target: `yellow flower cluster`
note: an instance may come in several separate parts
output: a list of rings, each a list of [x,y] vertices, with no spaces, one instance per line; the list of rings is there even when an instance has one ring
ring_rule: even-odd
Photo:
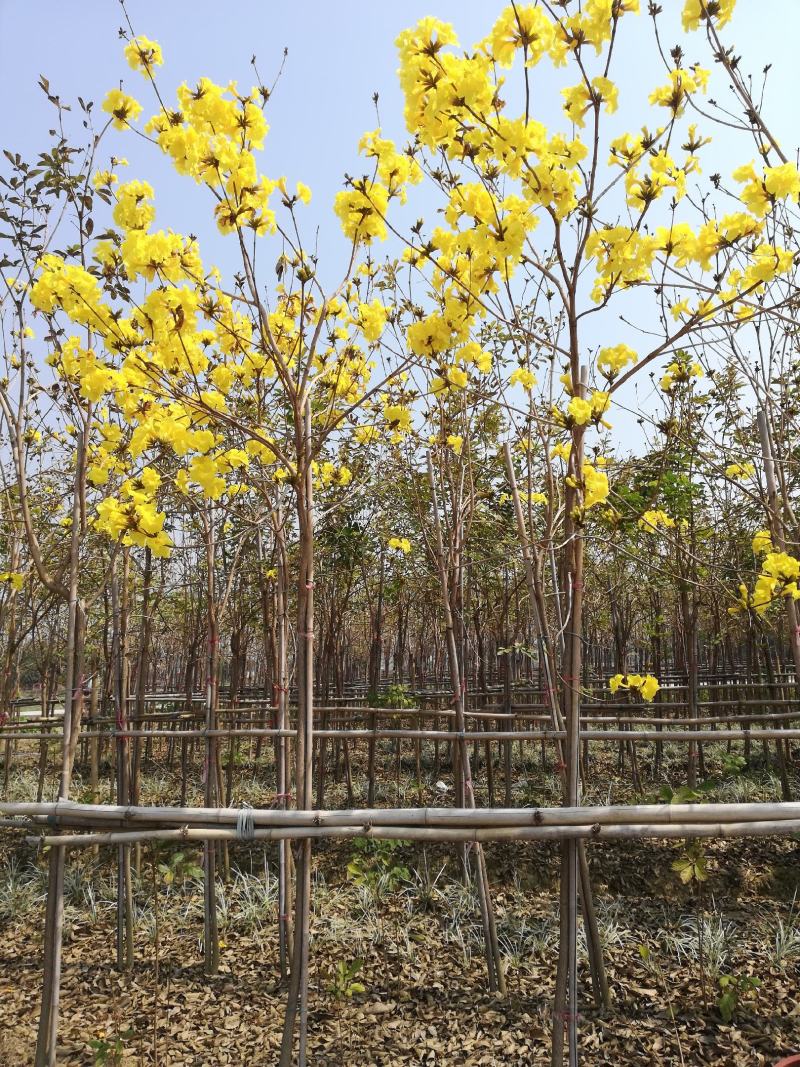
[[[355,243],[371,244],[374,239],[382,240],[386,238],[387,231],[385,219],[388,206],[389,192],[384,186],[365,178],[352,183],[354,188],[337,193],[334,204],[334,209],[340,220],[344,235]]]
[[[684,354],[678,354],[678,358],[669,364],[660,381],[660,388],[665,392],[670,393],[676,384],[690,382],[692,379],[702,377],[704,372],[699,363],[691,360]]]
[[[682,24],[685,31],[695,31],[705,19],[710,19],[718,28],[722,28],[731,20],[736,0],[685,0],[682,15]]]
[[[593,301],[600,303],[617,287],[627,287],[649,280],[652,274],[652,266],[660,246],[657,237],[641,233],[627,226],[617,226],[597,229],[589,237],[586,244],[586,256],[596,261],[597,276],[591,292]]]
[[[509,379],[511,385],[520,384],[526,391],[530,391],[536,384],[536,376],[529,368],[523,367],[519,367],[514,370]]]
[[[130,229],[123,240],[120,251],[125,272],[129,280],[134,281],[140,277],[150,281],[157,279],[162,282],[178,283],[182,281],[197,282],[203,278],[203,267],[196,241],[176,233],[160,231],[150,234],[141,229]],[[101,257],[105,251],[101,248],[96,253],[96,257]]]
[[[125,480],[120,488],[121,498],[108,497],[101,501],[97,509],[97,515],[93,522],[94,528],[111,539],[124,545],[150,548],[155,556],[168,557],[173,541],[164,529],[165,513],[157,510],[154,497],[161,481],[160,475],[151,468],[145,468],[138,477]]]
[[[596,424],[602,422],[607,425],[602,417],[610,405],[610,397],[608,392],[602,391],[594,391],[589,399],[585,399],[578,396],[572,396],[567,405],[566,412],[562,412],[556,407],[553,411],[554,417],[561,423],[571,426],[575,425],[580,426],[586,425],[592,422]]]
[[[753,476],[755,472],[755,465],[751,462],[734,463],[727,466],[725,472],[726,476],[733,480],[744,480]]]
[[[396,443],[402,436],[410,431],[412,427],[412,414],[410,409],[406,406],[402,404],[392,403],[386,403],[383,408],[383,416],[392,435],[392,439]]]
[[[587,0],[578,12],[551,21],[541,7],[532,5],[514,5],[505,9],[496,22],[489,36],[482,44],[483,49],[500,67],[511,67],[517,51],[521,52],[527,66],[533,67],[547,54],[556,66],[564,65],[569,54],[578,52],[584,44],[593,46],[598,54],[611,37],[618,19],[626,13],[639,13],[639,0]]]
[[[13,590],[20,591],[23,587],[25,578],[24,573],[7,570],[5,571],[0,571],[0,584],[4,583],[10,585]]]
[[[758,615],[762,615],[768,608],[772,602],[782,597],[789,597],[794,600],[800,599],[800,589],[797,584],[800,579],[800,561],[784,551],[778,551],[774,546],[771,534],[767,529],[756,532],[752,540],[752,549],[755,555],[763,556],[760,573],[751,593],[743,582],[739,587],[739,594],[736,604],[728,610],[732,615],[743,610],[751,609]]]
[[[62,345],[61,349],[47,358],[47,362],[56,368],[63,377],[77,384],[80,395],[93,402],[98,401],[104,394],[112,389],[123,385],[122,377],[118,371],[102,362],[93,349],[82,348],[78,336],[70,336]]]
[[[259,235],[275,231],[275,215],[269,204],[270,198],[280,183],[258,174],[254,152],[262,148],[268,129],[263,113],[264,96],[257,87],[244,94],[239,93],[235,83],[222,86],[202,77],[193,89],[183,83],[177,91],[179,108],[172,110],[162,109],[150,119],[145,128],[148,133],[154,134],[162,151],[171,158],[176,170],[213,189],[217,198],[215,214],[219,231],[225,234],[248,227]],[[302,190],[297,195],[305,199]]]
[[[733,173],[734,180],[743,185],[740,195],[742,201],[753,214],[762,218],[771,211],[778,200],[791,199],[796,203],[800,195],[800,174],[796,166],[789,162],[773,167],[765,167],[762,175],[758,174],[752,162],[735,169]]]
[[[623,342],[614,346],[601,348],[597,360],[597,367],[606,379],[612,380],[629,364],[635,364],[638,357],[636,352]]]
[[[225,411],[225,396],[237,380],[248,381],[267,371],[266,360],[253,350],[251,320],[235,310],[232,298],[208,286],[195,242],[175,235],[145,232],[153,216],[149,201],[153,191],[143,182],[120,186],[117,204],[118,223],[128,231],[121,243],[121,267],[128,278],[156,276],[163,284],[149,291],[127,319],[115,313],[104,300],[97,277],[55,255],[43,256],[31,294],[32,304],[47,315],[62,309],[74,324],[90,327],[109,355],[101,357],[99,344],[89,348],[72,335],[47,359],[62,377],[75,383],[79,394],[96,403],[109,396],[129,429],[126,433],[104,418],[94,424],[100,441],[92,447],[87,477],[94,486],[105,485],[112,473],[120,476],[152,446],[167,446],[178,456],[191,456],[188,467],[179,471],[175,484],[185,493],[191,481],[211,498],[243,489],[225,477],[248,462],[248,453],[235,450],[208,455],[220,442],[208,425],[209,412]],[[153,502],[143,496],[135,480],[127,481],[119,499],[110,498],[98,505],[96,529],[126,544],[147,545],[164,555],[171,544],[162,530]],[[181,403],[169,397],[176,390],[186,397]],[[214,362],[209,357],[210,345],[216,352]],[[274,318],[277,333],[281,323]]]
[[[759,216],[736,211],[719,219],[711,219],[695,230],[688,223],[676,222],[669,227],[657,227],[655,234],[642,234],[632,227],[620,226],[597,229],[588,239],[586,251],[589,258],[595,259],[597,274],[591,296],[599,304],[617,287],[623,288],[650,280],[655,259],[660,256],[681,268],[696,264],[702,271],[710,270],[717,254],[735,247],[745,250],[750,260],[745,267],[732,269],[727,276],[718,303],[734,302],[743,294],[753,296],[762,291],[763,284],[791,268],[795,258],[791,252],[767,243],[753,245],[751,239],[763,230],[763,221]],[[650,157],[655,166],[644,180],[640,180],[634,168],[625,177],[631,205],[642,208],[666,188],[671,188],[676,199],[682,195],[687,169],[676,169],[667,156],[661,153]],[[682,313],[702,314],[714,305],[712,301],[692,309],[685,298],[673,306],[672,313],[676,320]]]
[[[645,702],[652,702],[655,696],[661,687],[657,679],[653,675],[626,674],[616,674],[609,679],[609,688],[612,694],[616,694],[621,689],[639,693]]]
[[[233,495],[246,491],[248,486],[236,481],[227,481],[225,476],[247,466],[249,462],[249,453],[240,449],[234,448],[210,454],[199,454],[192,456],[186,469],[179,470],[175,480],[176,487],[184,495],[188,494],[191,485],[196,485],[207,499],[217,500],[225,493]]]
[[[408,347],[417,355],[437,358],[468,341],[469,330],[485,312],[483,299],[515,272],[541,212],[563,221],[577,206],[582,177],[579,165],[588,153],[584,143],[557,135],[550,137],[540,121],[508,117],[501,94],[503,80],[496,68],[511,66],[518,51],[530,67],[547,55],[557,64],[587,43],[599,48],[610,39],[620,14],[638,9],[638,3],[591,0],[582,12],[558,20],[534,4],[505,8],[490,34],[471,55],[457,55],[451,48],[458,43],[451,26],[428,17],[398,37],[401,85],[404,93],[406,124],[420,148],[442,153],[457,162],[468,161],[480,180],[449,183],[444,225],[434,229],[428,244],[407,254],[412,265],[430,260],[439,307],[408,328]],[[616,108],[616,88],[605,76],[599,76],[565,93],[568,114],[580,125],[587,107]],[[462,388],[470,378],[464,369],[440,359],[438,388]],[[523,367],[511,377],[530,390],[534,373]],[[518,189],[499,194],[503,177],[518,183]]]
[[[73,322],[105,334],[114,333],[114,320],[111,312],[102,299],[100,286],[97,279],[80,265],[67,263],[60,255],[49,253],[41,258],[38,264],[39,274],[29,293],[33,306],[48,315],[60,307]]]
[[[695,93],[706,91],[710,74],[708,70],[695,65],[689,69],[680,68],[670,71],[670,79],[668,83],[655,89],[650,95],[649,100],[651,104],[667,108],[676,116],[682,113],[690,96]]]
[[[585,127],[585,115],[590,108],[604,104],[606,112],[611,113],[616,112],[618,105],[618,89],[606,76],[595,76],[588,85],[585,81],[575,86],[567,88],[561,91],[565,99],[564,112],[578,127]]]
[[[369,342],[377,342],[380,338],[386,325],[388,310],[380,300],[374,300],[370,303],[360,303],[358,307],[358,324],[365,339]]]
[[[407,185],[417,184],[423,179],[423,173],[419,165],[410,153],[398,153],[393,141],[380,136],[381,130],[377,129],[364,135],[359,142],[359,149],[367,158],[375,161],[377,179],[386,190],[389,198],[398,198],[401,203],[405,203],[407,198]]]
[[[136,121],[142,110],[142,105],[132,97],[119,89],[114,89],[107,94],[102,105],[103,111],[112,116],[112,121],[115,128],[122,130],[126,129],[131,123]]]
[[[659,527],[666,529],[675,528],[675,520],[670,517],[667,513],[659,509],[653,509],[644,512],[638,521],[639,528],[648,533],[656,533]]]
[[[625,183],[628,205],[635,209],[642,211],[652,202],[660,197],[665,191],[669,191],[673,200],[678,203],[685,194],[687,176],[696,169],[696,157],[690,156],[682,166],[677,164],[666,150],[662,150],[650,152],[647,158],[649,169],[646,174],[640,174],[636,165],[630,167],[625,174]]]
[[[321,463],[312,462],[312,472],[314,476],[315,486],[326,488],[332,486],[344,487],[352,481],[352,473],[346,465],[337,466],[331,461],[325,461]]]
[[[163,65],[163,55],[160,46],[155,42],[142,35],[131,39],[125,48],[124,53],[130,67],[146,75],[151,75],[154,67]]]
[[[760,550],[766,552],[761,565],[761,572],[756,581],[752,593],[745,584],[740,584],[738,602],[728,611],[733,614],[744,609],[751,609],[758,615],[762,615],[773,601],[782,597],[789,597],[794,600],[800,600],[800,589],[797,584],[800,577],[800,561],[785,552],[772,550],[771,541],[766,534],[769,545],[761,547],[763,541],[759,543]],[[763,538],[763,534],[755,537]]]
[[[598,470],[590,462],[584,462],[582,467],[583,481],[583,509],[587,510],[599,503],[605,502],[609,494],[609,487],[608,478],[604,471]]]

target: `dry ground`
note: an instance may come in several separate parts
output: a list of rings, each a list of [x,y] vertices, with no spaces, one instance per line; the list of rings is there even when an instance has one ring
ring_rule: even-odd
[[[478,909],[473,895],[460,878],[456,851],[406,845],[389,854],[359,851],[349,842],[316,849],[309,1062],[318,1067],[341,1065],[548,1065],[550,1014],[557,946],[557,851],[551,845],[488,846],[487,855],[510,991],[505,1001],[485,993]],[[681,843],[629,842],[594,844],[590,859],[614,1003],[607,1014],[593,1010],[588,975],[583,973],[580,1037],[584,1065],[769,1065],[800,1046],[800,841],[735,840],[706,846],[709,874],[700,902],[697,890],[682,886],[672,867]],[[158,873],[158,904],[153,899],[150,850],[145,847],[137,886],[136,962],[129,975],[115,970],[114,875],[108,851],[99,860],[74,853],[67,878],[67,941],[64,949],[61,1064],[152,1064],[171,1065],[275,1065],[284,1003],[277,976],[275,853],[260,848],[232,850],[233,879],[219,888],[222,964],[218,977],[205,979],[202,967],[202,889],[193,877],[167,885]],[[6,837],[0,859],[0,1065],[31,1064],[38,1005],[45,878],[43,857]],[[730,800],[773,796],[775,779],[755,772],[719,782],[716,795]],[[549,802],[557,788],[550,774],[533,763],[515,784],[516,802]],[[724,1023],[718,1008],[720,976],[759,978],[761,987],[744,991],[732,1021]],[[174,796],[174,784],[162,767],[147,780],[152,801]],[[615,781],[613,797],[633,799],[622,780]],[[240,799],[258,797],[258,773]],[[403,779],[399,791],[416,796],[416,783]],[[14,784],[20,796],[30,785],[23,773]],[[156,918],[159,932],[159,980],[155,971]],[[597,780],[613,780],[611,761]],[[392,786],[384,802],[395,803]]]

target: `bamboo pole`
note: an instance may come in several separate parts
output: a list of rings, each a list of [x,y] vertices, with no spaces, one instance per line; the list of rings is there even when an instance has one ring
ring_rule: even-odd
[[[800,728],[753,729],[741,728],[713,730],[581,730],[581,741],[597,741],[668,742],[746,740],[753,742],[778,739],[800,740]],[[543,740],[560,741],[565,739],[567,731],[547,729],[506,731],[481,731],[390,729],[375,731],[355,728],[350,729],[314,730],[314,737],[343,738],[354,740],[367,740],[374,736],[380,739],[402,738],[428,740],[449,740],[466,738],[468,743],[484,741],[536,741]],[[295,729],[280,730],[269,728],[235,728],[231,729],[160,731],[124,731],[124,737],[143,736],[154,738],[196,738],[243,736],[268,736],[292,738],[298,736]],[[103,733],[86,732],[84,736],[114,739],[120,735],[111,731]],[[60,741],[60,735],[36,735],[22,740],[39,740]]]
[[[339,839],[366,838],[436,842],[471,842],[549,840],[566,841],[581,839],[607,840],[711,838],[716,839],[775,836],[788,837],[800,834],[800,819],[774,819],[737,822],[643,823],[604,824],[592,823],[545,826],[478,827],[410,826],[379,826],[369,822],[352,826],[293,826],[258,828],[247,841],[304,840],[330,838]],[[126,832],[116,830],[79,834],[31,836],[26,839],[30,844],[57,849],[133,843],[147,841],[184,841],[189,840],[216,841],[243,840],[236,829],[220,827],[182,827],[169,829],[151,829]]]

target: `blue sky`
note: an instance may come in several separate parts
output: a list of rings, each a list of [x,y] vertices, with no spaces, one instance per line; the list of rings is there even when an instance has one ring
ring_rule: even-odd
[[[136,30],[160,42],[167,62],[158,79],[167,92],[184,80],[192,84],[202,73],[222,83],[234,78],[248,87],[253,81],[249,60],[255,52],[263,80],[270,84],[287,47],[287,65],[267,113],[271,128],[262,162],[266,174],[304,180],[314,191],[308,222],[326,224],[322,236],[335,238],[336,226],[325,216],[345,172],[361,173],[356,147],[360,134],[376,125],[372,94],[379,91],[382,126],[388,135],[403,140],[402,100],[396,80],[395,39],[399,31],[429,13],[453,23],[465,48],[483,37],[504,5],[498,0],[407,0],[403,3],[308,0],[294,4],[269,0],[234,0],[224,5],[203,0],[129,0],[128,9]],[[122,10],[114,0],[0,0],[0,92],[5,103],[0,118],[0,144],[28,156],[45,146],[54,115],[36,83],[42,73],[64,100],[93,99],[98,108],[106,92],[123,78],[125,88],[144,102],[144,117],[156,109],[143,82],[125,63],[116,30],[123,24]],[[768,115],[788,145],[796,138],[794,117],[798,92],[797,54],[800,43],[800,2],[796,0],[739,0],[734,19],[724,34],[743,53],[745,69],[758,73],[767,61],[774,65],[768,100]],[[157,190],[160,224],[203,233],[208,201],[191,183],[176,177],[154,149],[127,134],[117,134],[107,144],[131,160],[130,175],[150,178]],[[654,47],[649,17],[625,19],[621,53],[613,76],[620,82],[621,107],[612,132],[636,128],[646,119],[644,103],[648,91],[664,79]],[[543,62],[534,78],[534,114],[550,125],[567,126],[560,116],[559,86],[576,81]],[[677,29],[682,0],[662,0],[667,46],[680,39]],[[709,58],[702,34],[683,37],[689,61]],[[714,167],[723,171],[724,147],[717,143]],[[741,149],[730,158],[731,166],[741,158]]]
[[[484,37],[504,5],[493,0],[408,0],[404,3],[309,0],[293,4],[271,0],[232,0],[224,5],[203,0],[130,0],[128,10],[136,30],[160,42],[167,61],[158,78],[167,99],[182,80],[192,83],[202,74],[223,83],[236,78],[243,87],[255,83],[249,61],[255,52],[263,81],[270,85],[288,47],[285,70],[267,112],[271,129],[260,164],[267,175],[305,181],[313,190],[313,201],[305,210],[309,234],[318,226],[322,278],[338,278],[347,248],[329,208],[345,173],[364,173],[356,152],[360,135],[377,124],[371,95],[378,90],[384,133],[402,142],[405,138],[394,41],[399,31],[429,13],[453,23],[465,48]],[[123,80],[125,89],[143,101],[145,117],[157,109],[142,78],[126,66],[117,32],[125,19],[115,0],[0,0],[0,92],[5,103],[0,118],[0,144],[30,157],[47,146],[54,113],[36,84],[40,73],[48,77],[52,90],[69,102],[79,96],[96,101],[97,111],[106,92]],[[796,102],[799,96],[800,0],[739,0],[735,17],[723,35],[743,57],[743,68],[758,76],[766,63],[773,63],[766,108],[769,121],[788,150],[796,144]],[[233,241],[216,235],[208,197],[189,180],[175,175],[156,149],[126,132],[110,136],[105,149],[130,159],[129,176],[146,178],[157,188],[157,225],[199,234],[205,261],[234,265]],[[621,108],[607,128],[607,137],[655,120],[647,113],[646,96],[665,77],[655,49],[650,19],[626,17],[614,78],[620,85]],[[569,129],[561,113],[560,87],[577,81],[574,72],[559,72],[544,62],[535,70],[532,113],[552,128]],[[666,48],[681,40],[688,60],[712,66],[703,34],[684,36],[678,32],[682,0],[662,0]],[[708,188],[707,175],[716,170],[724,174],[754,154],[744,139],[716,135],[712,155],[706,155],[701,188]],[[409,218],[431,217],[438,202],[422,189],[412,191]],[[710,95],[726,101],[725,83],[717,78]]]

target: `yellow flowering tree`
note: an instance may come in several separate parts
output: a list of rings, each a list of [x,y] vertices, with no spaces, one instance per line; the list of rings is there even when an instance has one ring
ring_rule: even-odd
[[[518,366],[507,379],[510,390],[533,390],[539,364],[562,363],[561,393],[540,399],[536,419],[547,420],[563,441],[563,564],[566,644],[561,666],[567,732],[567,803],[579,802],[578,746],[582,661],[583,541],[592,508],[606,500],[610,489],[606,473],[587,458],[586,435],[609,425],[614,400],[629,381],[664,355],[668,359],[661,387],[666,391],[700,371],[696,363],[679,355],[681,343],[707,329],[729,330],[763,312],[771,282],[790,271],[794,253],[774,241],[771,216],[800,193],[800,174],[790,161],[773,161],[768,145],[761,162],[736,169],[732,176],[739,200],[735,210],[719,217],[695,210],[685,193],[700,171],[701,154],[709,139],[691,120],[695,104],[707,91],[711,72],[697,64],[685,66],[679,49],[665,63],[664,76],[643,101],[641,133],[607,134],[607,117],[618,108],[618,92],[613,77],[629,20],[639,12],[639,0],[591,0],[583,5],[512,5],[503,11],[482,41],[462,53],[453,26],[428,17],[398,37],[401,82],[413,159],[441,193],[442,222],[428,232],[421,225],[406,239],[405,259],[424,281],[428,307],[418,306],[405,321],[408,349],[448,391],[466,388],[486,372],[471,356],[486,322],[498,323]],[[635,287],[653,293],[660,336],[637,354],[603,313],[613,304],[636,308],[625,295]],[[563,89],[564,122],[551,131],[533,113],[535,69],[544,64],[567,68],[575,81]],[[690,32],[704,22],[714,34],[728,22],[733,4],[706,6],[690,0],[684,7],[684,27]],[[561,975],[575,975],[575,926],[564,933]],[[576,848],[566,847],[563,875],[569,900],[576,896]],[[576,1062],[574,979],[569,978],[570,1062]],[[554,1028],[554,1062],[561,1062],[563,1001]],[[599,331],[608,337],[591,365],[586,352]],[[372,207],[383,218],[382,202],[374,197]]]

